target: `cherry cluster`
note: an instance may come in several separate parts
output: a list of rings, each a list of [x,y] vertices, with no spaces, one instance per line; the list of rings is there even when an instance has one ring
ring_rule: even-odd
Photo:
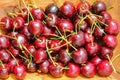
[[[54,77],[61,77],[65,73],[67,76],[72,77],[76,77],[80,75],[81,74],[85,76],[86,77],[93,77],[97,72],[99,76],[101,76],[105,77],[110,75],[113,71],[116,71],[113,65],[112,64],[113,49],[117,46],[117,40],[116,35],[118,34],[119,30],[119,26],[118,22],[115,21],[107,11],[108,9],[105,4],[104,2],[98,1],[94,2],[91,6],[88,1],[82,1],[75,7],[72,3],[67,1],[63,3],[63,4],[59,9],[55,4],[51,4],[46,7],[45,10],[38,8],[34,6],[29,6],[25,3],[25,8],[20,9],[16,12],[12,13],[11,16],[2,18],[0,22],[1,27],[5,32],[6,30],[6,34],[1,34],[0,37],[0,78],[2,79],[6,79],[8,78],[10,73],[14,74],[17,80],[21,80],[25,78],[26,72],[30,72],[47,73],[51,74]]]

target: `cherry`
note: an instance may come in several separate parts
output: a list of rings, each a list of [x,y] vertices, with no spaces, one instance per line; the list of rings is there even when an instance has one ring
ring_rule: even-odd
[[[81,73],[86,77],[90,77],[88,78],[94,77],[94,76],[96,73],[96,68],[94,64],[90,62],[85,63],[87,64],[82,65],[81,69]]]
[[[60,45],[61,46],[60,40],[53,40],[49,42],[49,46],[52,51],[55,52],[59,51],[61,49]]]
[[[57,7],[58,6],[53,3],[51,4],[49,4],[45,9],[45,13],[47,14],[51,13],[56,14],[58,14],[59,10],[59,8]]]
[[[73,52],[72,55],[74,62],[80,64],[86,63],[88,59],[88,55],[86,49],[84,48],[79,48],[79,49]]]
[[[0,79],[4,79],[3,80],[8,78],[9,77],[9,73],[6,67],[5,68],[1,67],[0,70]]]
[[[98,14],[103,11],[106,11],[106,6],[104,2],[101,1],[97,1],[93,3],[92,8],[94,12],[94,13]]]
[[[18,17],[21,17],[26,21],[28,17],[28,10],[25,8],[23,8],[22,11],[21,10],[19,14],[18,12]]]
[[[73,4],[70,2],[66,1],[66,3],[65,1],[61,7],[60,6],[60,10],[65,16],[69,17],[73,17],[72,16],[75,12],[75,8]]]
[[[49,72],[49,68],[50,62],[47,60],[46,60],[40,64],[39,65],[39,70],[44,73],[48,73]]]
[[[17,17],[13,19],[12,25],[13,29],[18,29],[22,28],[25,23],[24,19],[21,17]]]
[[[43,25],[41,21],[39,20],[33,20],[29,22],[28,29],[29,30],[31,34],[36,35],[40,35],[43,31]]]
[[[61,68],[63,67],[63,64],[59,62],[58,65],[54,66],[53,64],[50,64],[49,68],[50,74],[54,77],[58,78],[62,77],[64,72]]]
[[[100,48],[99,44],[95,42],[91,43],[87,43],[85,47],[90,57],[91,56],[95,56],[99,50]]]
[[[8,62],[9,61],[11,57],[9,53],[4,49],[1,49],[0,52],[0,59],[4,62]]]
[[[80,14],[86,14],[91,8],[91,7],[89,3],[90,2],[85,1],[83,2],[78,3],[77,8],[77,12]]]
[[[70,55],[71,57],[71,53],[67,52],[66,50],[62,49],[61,51],[60,49],[59,55],[59,59],[62,63],[67,64],[71,59]]]
[[[110,76],[108,75],[112,74],[113,69],[112,68],[112,67],[107,60],[105,60],[101,61],[97,66],[97,69],[98,75],[105,77]]]
[[[20,54],[20,50],[15,48],[12,46],[11,45],[8,49],[15,57],[19,55]]]
[[[12,19],[8,17],[3,17],[0,22],[1,22],[1,25],[2,29],[7,30],[11,30],[12,24]]]
[[[103,46],[102,48],[101,46],[101,51],[100,55],[103,59],[107,59],[109,58],[107,57],[112,58],[113,54],[112,50],[109,48]]]
[[[53,14],[54,13],[50,13],[46,16],[48,16],[45,21],[46,21],[46,22],[48,26],[49,27],[53,27],[58,25],[58,19],[57,15]]]
[[[104,29],[100,28],[95,28],[94,33],[94,34],[96,38],[97,39],[101,39],[104,35]]]
[[[46,37],[42,36],[40,36],[40,37],[36,39],[34,43],[36,48],[39,48],[46,49]]]
[[[85,32],[84,36],[85,34],[85,42],[88,43],[95,41],[94,40],[94,36],[89,33]]]
[[[77,64],[70,62],[68,64],[68,68],[70,69],[66,70],[66,75],[69,77],[76,77],[80,75],[80,66]]]
[[[31,73],[36,72],[37,67],[36,69],[36,63],[35,62],[32,62],[28,63],[27,67],[28,65],[27,70],[29,72],[33,72]]]
[[[32,44],[27,45],[26,47],[30,54],[31,53],[33,56],[36,51],[36,49],[34,45]],[[28,52],[27,51],[27,53],[28,53]]]
[[[42,49],[37,49],[39,50],[35,51],[34,55],[34,59],[35,63],[40,63],[44,62],[47,58],[47,53]]]
[[[16,79],[21,80],[23,80],[25,78],[26,74],[26,67],[23,65],[18,65],[20,66],[15,66],[14,69],[14,74],[16,78]]]
[[[103,40],[106,45],[111,48],[115,48],[116,47],[118,42],[116,37],[113,35],[107,35],[103,37]]]
[[[10,45],[9,38],[8,38],[4,36],[0,35],[0,48],[8,48]]]
[[[31,13],[35,20],[36,19],[43,20],[44,18],[44,11],[42,9],[36,8],[32,8]]]
[[[85,39],[84,32],[81,31],[76,34],[73,34],[71,37],[71,39],[74,45],[78,47],[80,47],[84,45],[85,43]]]
[[[106,24],[109,26],[105,27],[105,31],[109,34],[113,34],[113,35],[118,33],[119,31],[118,23],[114,20],[110,19],[112,20],[108,20],[107,19]]]
[[[102,60],[99,56],[95,55],[97,56],[95,56],[89,61],[91,62],[95,65],[97,66]]]
[[[59,29],[62,33],[66,33],[64,32],[68,33],[72,32],[74,29],[74,27],[71,21],[70,20],[62,19],[59,21],[58,29],[59,27]]]
[[[106,11],[102,11],[100,14],[106,22],[106,20],[108,20],[112,19],[111,15],[107,12]]]

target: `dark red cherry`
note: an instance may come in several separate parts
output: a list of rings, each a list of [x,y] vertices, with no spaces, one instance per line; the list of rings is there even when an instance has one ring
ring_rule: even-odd
[[[32,73],[35,72],[36,72],[37,68],[36,69],[37,66],[35,62],[31,62],[30,65],[28,62],[27,67],[28,65],[27,70],[27,71]]]
[[[26,74],[26,67],[23,65],[18,65],[20,66],[15,66],[14,69],[14,74],[17,80],[23,80],[25,78]]]
[[[63,67],[63,64],[59,62],[57,66],[55,66],[52,64],[50,64],[49,68],[50,74],[54,77],[58,78],[62,77],[64,72],[61,68]]]
[[[66,70],[66,75],[69,77],[76,77],[80,75],[80,66],[77,64],[71,62],[69,63],[68,64],[68,68],[70,69]]]
[[[31,53],[33,56],[36,51],[36,49],[34,45],[32,44],[28,44],[30,45],[26,45],[28,46],[26,47],[30,54]],[[27,51],[27,53],[28,53],[28,52]]]
[[[44,73],[48,73],[49,72],[49,68],[50,62],[47,60],[46,60],[40,64],[39,65],[39,70]]]
[[[8,49],[15,57],[19,55],[20,53],[19,49],[14,48],[16,47],[10,46]]]
[[[109,58],[107,57],[112,58],[113,54],[113,52],[110,48],[106,47],[102,46],[104,47],[101,47],[101,53],[100,54],[101,58],[106,59],[107,59]]]
[[[75,8],[73,4],[70,2],[66,1],[66,3],[65,1],[61,7],[60,6],[60,10],[65,16],[69,17],[72,17],[75,12]]]
[[[107,60],[104,60],[100,62],[97,66],[97,71],[99,76],[106,77],[112,74],[113,70],[112,66],[110,64]]]
[[[70,53],[63,49],[64,50],[60,50],[59,55],[59,59],[62,63],[67,64],[71,59],[71,53]]]
[[[43,31],[43,25],[41,21],[39,20],[33,20],[29,22],[28,29],[30,32],[31,33],[34,35],[40,35]]]
[[[94,64],[90,62],[85,63],[87,64],[82,65],[81,69],[81,73],[86,77],[90,78],[95,76],[96,72],[96,68]]]
[[[68,33],[72,32],[74,29],[74,27],[71,21],[66,19],[61,19],[59,22],[59,23],[58,27],[60,31],[64,34],[65,32]]]
[[[85,34],[85,42],[87,43],[95,41],[94,40],[94,36],[89,33],[85,32],[84,36]]]
[[[46,49],[46,37],[42,36],[40,36],[40,37],[36,39],[34,43],[36,48],[39,48]]]
[[[58,14],[59,10],[59,9],[56,4],[52,3],[53,4],[49,4],[45,9],[45,13],[47,14],[52,13],[54,14]]]
[[[113,35],[118,33],[119,31],[118,23],[114,20],[110,19],[112,20],[107,20],[106,23],[108,26],[105,27],[105,31],[109,34],[113,34]]]
[[[73,52],[72,55],[74,62],[80,64],[86,63],[88,59],[88,55],[86,49],[84,48],[79,48],[79,49]]]
[[[98,43],[94,42],[92,43],[87,43],[85,47],[87,51],[90,56],[95,56],[100,49],[100,47]]]
[[[112,19],[111,15],[107,12],[106,11],[102,11],[100,14],[106,22],[106,20],[108,20]]]
[[[53,52],[56,52],[60,50],[61,48],[61,44],[60,40],[52,40],[52,42],[51,40],[49,44],[50,50],[51,48]]]
[[[95,55],[97,56],[95,56],[89,61],[91,62],[95,65],[97,66],[102,60],[99,56]]]
[[[2,60],[4,62],[8,62],[9,61],[11,57],[9,53],[4,49],[1,49],[0,52],[0,60]]]
[[[103,37],[104,33],[104,29],[100,28],[95,28],[94,33],[94,34],[96,38],[97,39],[101,39]]]
[[[1,22],[1,25],[2,29],[7,30],[11,30],[12,26],[12,19],[8,17],[3,17],[0,22]]]
[[[0,35],[0,48],[8,48],[10,45],[9,38],[8,38],[4,36]]]
[[[93,3],[92,8],[94,12],[94,13],[99,14],[101,13],[99,12],[106,11],[106,6],[104,2],[100,1],[97,1]]]
[[[72,42],[75,46],[80,47],[84,45],[85,43],[85,37],[84,32],[81,31],[76,34],[73,34],[71,37]]]
[[[83,2],[78,3],[77,8],[77,12],[80,14],[84,14],[88,13],[88,12],[91,8],[90,4],[88,3],[90,2],[85,1]]]
[[[19,29],[23,27],[25,23],[24,19],[21,17],[15,17],[13,20],[12,25],[13,29],[16,28],[14,29]]]
[[[18,15],[18,17],[21,17],[26,21],[28,17],[28,12],[27,8],[23,8]]]
[[[116,47],[118,42],[116,37],[113,35],[107,35],[103,37],[103,40],[106,45],[111,48],[115,48]]]
[[[46,22],[48,26],[49,27],[53,27],[58,25],[58,18],[56,14],[50,13],[46,16],[48,16],[45,21],[46,21]]]
[[[47,52],[46,54],[45,50],[41,49],[38,49],[34,54],[34,59],[35,63],[40,63],[44,62],[47,58]]]
[[[42,9],[36,8],[32,8],[31,13],[35,20],[36,19],[43,20],[44,18],[44,11]]]
[[[9,77],[9,73],[6,67],[5,68],[1,67],[0,70],[0,79],[5,80]]]

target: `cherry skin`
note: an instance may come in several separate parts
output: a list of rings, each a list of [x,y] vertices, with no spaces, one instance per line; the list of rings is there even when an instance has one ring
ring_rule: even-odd
[[[4,23],[2,24],[1,25],[2,29],[7,30],[11,30],[12,26],[12,19],[8,17],[3,17],[0,22]]]
[[[97,66],[97,70],[98,74],[99,75],[103,77],[106,77],[112,74],[113,69],[110,64],[107,60],[105,60],[101,61]]]
[[[15,48],[12,46],[11,45],[8,49],[15,57],[19,55],[20,54],[20,50]]]
[[[95,56],[99,50],[100,48],[99,44],[95,42],[94,41],[92,45],[92,43],[87,43],[85,47],[87,51],[89,56]]]
[[[113,54],[113,52],[110,48],[106,47],[102,46],[104,47],[101,47],[101,54],[100,52],[101,58],[106,59],[107,59],[109,58],[107,57],[112,58]]]
[[[76,47],[80,47],[84,45],[85,43],[85,39],[84,32],[81,31],[76,34],[73,34],[71,37],[72,42]]]
[[[115,48],[116,47],[118,42],[116,37],[113,35],[107,35],[103,37],[103,40],[106,45],[111,48]]]
[[[42,9],[36,8],[32,8],[31,13],[35,20],[36,19],[43,20],[44,18],[44,11]]]
[[[100,28],[95,28],[94,33],[94,34],[96,38],[97,39],[101,39],[104,35],[104,29]]]
[[[118,23],[114,20],[108,20],[107,19],[106,24],[109,26],[105,27],[105,31],[109,34],[111,34],[116,35],[119,31]]]
[[[64,32],[68,33],[72,32],[74,29],[74,27],[71,21],[66,19],[61,19],[59,22],[59,23],[58,27],[62,34],[66,33]]]
[[[98,56],[97,55],[93,57],[90,61],[91,62],[96,66],[103,60]]]
[[[54,13],[50,13],[46,16],[48,16],[45,21],[46,21],[46,22],[48,26],[49,27],[53,27],[58,25],[58,19],[57,15],[53,14]]]
[[[40,63],[44,62],[47,58],[47,53],[42,49],[38,49],[34,54],[34,59],[35,63]]]
[[[22,28],[25,23],[24,19],[21,17],[16,17],[17,18],[14,18],[12,23],[13,29],[16,28],[14,29],[18,29]]]
[[[67,64],[71,59],[70,55],[71,57],[71,53],[67,52],[66,50],[62,49],[61,51],[60,49],[59,55],[59,59],[62,63]]]
[[[66,70],[66,75],[69,77],[76,77],[80,75],[80,66],[77,64],[71,62],[69,63],[68,64],[68,68],[70,69]]]
[[[36,49],[34,45],[32,44],[27,45],[26,47],[30,54],[31,53],[33,56],[36,51]],[[27,51],[27,53],[28,53],[28,52]]]
[[[6,80],[9,76],[9,73],[6,67],[5,68],[1,67],[0,70],[0,79]]]
[[[96,72],[96,68],[94,64],[90,62],[87,62],[86,64],[81,67],[81,72],[85,77],[89,77],[90,78],[95,76]]]
[[[49,4],[45,9],[45,13],[47,14],[52,13],[57,15],[59,11],[59,8],[57,6],[57,4],[56,6],[53,2],[52,4]]]
[[[94,40],[94,36],[92,35],[91,37],[90,33],[85,32],[84,36],[85,34],[85,42],[88,43],[95,41]]]
[[[77,8],[77,12],[80,14],[85,14],[89,12],[87,11],[91,9],[90,3],[89,5],[89,2],[85,1],[83,2],[78,3]]]
[[[8,62],[9,61],[11,57],[9,53],[4,49],[1,49],[0,52],[0,60],[2,60],[4,62]]]
[[[101,1],[97,1],[93,3],[92,8],[94,12],[94,13],[98,14],[103,11],[106,11],[106,6],[104,2]]]
[[[20,10],[20,14],[19,12],[18,17],[21,17],[26,21],[28,17],[28,10],[25,8],[23,8],[21,12]]]
[[[10,44],[9,38],[5,37],[1,35],[0,36],[0,48],[7,48],[11,45]]]
[[[13,71],[16,78],[16,79],[21,80],[23,80],[25,78],[26,74],[26,67],[23,65],[18,65],[20,66],[15,66],[14,69],[14,71]]]
[[[27,66],[27,71],[32,73],[35,72],[36,72],[36,63],[34,62],[29,63],[31,64],[27,64],[28,68]]]
[[[75,12],[75,8],[73,4],[70,2],[66,1],[66,3],[65,1],[61,7],[60,6],[60,10],[65,16],[69,17],[72,17]]]
[[[104,21],[112,19],[111,15],[107,12],[105,11],[103,11],[99,14],[103,17]]]
[[[79,48],[79,49],[73,52],[72,55],[74,62],[80,64],[86,63],[88,59],[88,55],[86,49],[84,48]]]
[[[62,77],[64,72],[61,68],[63,67],[63,64],[59,62],[57,66],[55,66],[52,64],[50,64],[49,68],[50,74],[54,77],[58,78]]]
[[[50,62],[47,60],[46,60],[40,64],[39,65],[39,70],[43,73],[48,73],[49,72],[49,68]]]
[[[34,43],[36,48],[39,48],[46,49],[46,37],[42,36],[40,36],[40,37],[36,39]]]
[[[36,36],[39,35],[43,32],[43,25],[41,21],[39,20],[33,20],[29,22],[28,29],[29,30],[31,34],[36,35]]]

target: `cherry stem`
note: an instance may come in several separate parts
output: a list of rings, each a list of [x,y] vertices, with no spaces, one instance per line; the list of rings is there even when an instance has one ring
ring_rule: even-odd
[[[21,5],[20,2],[21,4],[20,0],[16,0],[18,5],[19,10],[23,13],[22,8],[21,10]]]
[[[6,50],[12,57],[15,61],[17,65],[18,67],[19,65],[16,59],[12,53],[7,49]]]
[[[7,24],[4,22],[0,22],[0,24]]]
[[[25,57],[19,54],[18,56],[24,59],[29,62],[29,61],[30,60]]]
[[[113,63],[120,55],[120,54],[116,55],[112,60]]]
[[[113,65],[111,60],[108,54],[106,55],[113,69],[114,73],[117,73],[115,68],[114,65]]]
[[[2,36],[12,39],[17,40],[15,38],[7,35],[2,34]]]
[[[1,68],[5,68],[5,67],[1,59],[0,60],[0,65],[3,67]]]
[[[107,11],[115,7],[112,6],[109,6],[107,9]]]

